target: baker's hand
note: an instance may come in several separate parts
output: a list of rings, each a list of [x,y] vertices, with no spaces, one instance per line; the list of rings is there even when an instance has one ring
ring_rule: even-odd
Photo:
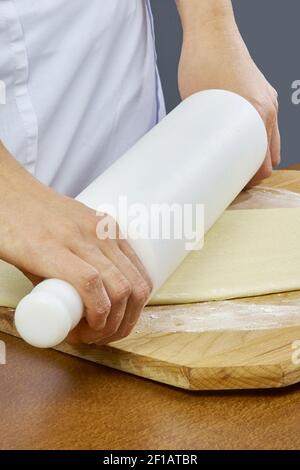
[[[80,293],[86,309],[86,316],[70,334],[68,340],[73,343],[106,343],[120,339],[128,335],[136,323],[144,306],[150,295],[152,287],[151,282],[141,262],[125,240],[120,238],[101,240],[97,231],[99,220],[95,212],[79,202],[59,194],[40,183],[22,168],[0,144],[0,258],[40,278],[59,278],[71,283]]]
[[[219,18],[213,17],[206,24],[197,23],[188,16],[192,16],[191,3],[182,1],[181,5],[187,9],[182,11],[184,32],[184,38],[179,68],[179,89],[183,99],[196,92],[207,89],[223,89],[232,91],[244,97],[255,106],[263,119],[267,129],[269,146],[264,163],[252,181],[252,183],[270,176],[273,167],[280,163],[280,135],[278,125],[278,109],[277,92],[268,82],[253,61],[241,37],[229,8]]]

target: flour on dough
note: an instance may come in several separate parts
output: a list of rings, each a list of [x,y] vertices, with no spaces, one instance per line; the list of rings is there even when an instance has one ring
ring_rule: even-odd
[[[168,304],[175,304],[227,299],[260,295],[296,290],[300,290],[300,209],[295,207],[290,209],[266,209],[226,211],[206,236],[204,249],[190,253],[182,264],[150,301],[151,305]]]
[[[28,294],[29,294],[33,287],[33,285],[29,279],[20,271],[15,267],[5,262],[0,260],[0,306],[4,307],[8,307],[15,308],[21,299]]]

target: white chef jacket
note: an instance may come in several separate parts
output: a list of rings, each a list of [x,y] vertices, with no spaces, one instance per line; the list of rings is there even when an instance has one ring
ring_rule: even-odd
[[[164,101],[156,63],[153,23],[150,7],[150,0],[0,0],[0,78],[6,85],[6,105],[0,105],[0,139],[16,159],[29,171],[46,184],[67,195],[75,196],[118,158],[165,115]]]

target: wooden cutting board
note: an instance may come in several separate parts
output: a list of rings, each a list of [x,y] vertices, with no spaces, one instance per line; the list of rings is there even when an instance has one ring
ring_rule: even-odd
[[[291,357],[298,352],[292,347],[300,349],[300,291],[252,298],[233,300],[225,304],[227,315],[236,311],[246,311],[249,304],[257,306],[257,321],[248,325],[246,317],[241,316],[242,320],[228,327],[222,325],[218,316],[208,317],[212,310],[216,311],[216,303],[212,302],[177,306],[155,307],[146,307],[136,331],[124,340],[106,347],[87,346],[73,347],[65,343],[56,348],[59,351],[156,381],[191,390],[243,389],[284,387],[300,381],[300,366]],[[300,193],[300,171],[278,171],[270,178],[262,183],[263,186],[288,189]],[[0,308],[0,331],[17,336],[13,323],[13,309]],[[279,316],[273,318],[272,310],[279,312]],[[37,350],[38,354],[43,354],[42,350]],[[208,322],[200,319],[209,318]],[[187,318],[192,321],[186,323]]]

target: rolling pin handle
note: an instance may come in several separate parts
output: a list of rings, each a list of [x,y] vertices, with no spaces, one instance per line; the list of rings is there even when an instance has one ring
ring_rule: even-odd
[[[39,284],[25,297],[21,301],[17,307],[15,314],[15,326],[20,336],[28,343],[36,347],[47,348],[56,346],[65,340],[70,331],[78,324],[83,315],[84,308],[82,300],[76,289],[70,284],[65,281],[57,279],[48,279]]]

